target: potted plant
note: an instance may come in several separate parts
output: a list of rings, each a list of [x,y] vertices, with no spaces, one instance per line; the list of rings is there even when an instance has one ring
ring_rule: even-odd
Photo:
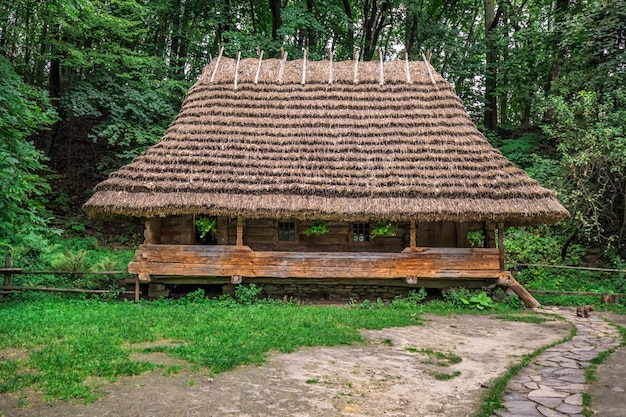
[[[370,236],[372,239],[379,236],[384,236],[389,237],[396,236],[395,232],[397,227],[388,221],[379,221],[375,223],[374,228],[370,231]]]
[[[217,217],[198,217],[195,222],[196,229],[196,233],[197,241],[203,244],[216,244],[217,240],[215,236],[215,232],[217,231]]]
[[[318,221],[303,231],[303,234],[307,236],[314,235],[323,235],[327,233],[328,233],[328,229],[327,224],[321,221]]]

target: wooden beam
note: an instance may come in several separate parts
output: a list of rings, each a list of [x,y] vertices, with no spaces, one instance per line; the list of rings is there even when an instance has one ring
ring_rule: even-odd
[[[498,246],[499,252],[500,270],[503,271],[505,270],[505,264],[504,253],[505,255],[504,246],[505,235],[504,228],[504,223],[500,222],[499,224],[498,222]]]
[[[242,247],[243,245],[243,236],[244,220],[243,216],[238,216],[237,219],[237,231],[236,246],[238,247]]]
[[[410,248],[416,248],[416,224],[415,220],[411,220],[410,223]]]
[[[135,282],[134,297],[135,301],[139,301],[140,297],[140,280],[138,276],[135,280]]]
[[[481,248],[408,248],[399,253],[367,252],[309,252],[275,251],[262,252],[254,251],[245,246],[159,245],[141,245],[134,261],[129,264],[129,273],[140,273],[140,279],[150,279],[151,275],[160,276],[172,275],[179,276],[228,276],[239,275],[248,277],[301,278],[360,278],[403,279],[408,276],[421,278],[498,279],[501,274],[498,250]]]
[[[515,280],[509,272],[504,272],[501,276],[498,283],[499,285],[508,287],[515,292],[526,305],[527,307],[532,308],[536,308],[541,306],[541,304],[522,286],[519,282]]]

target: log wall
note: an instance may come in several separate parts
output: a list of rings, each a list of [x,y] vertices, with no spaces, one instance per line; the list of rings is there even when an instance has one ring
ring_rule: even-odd
[[[344,222],[326,222],[328,233],[319,236],[315,235],[307,236],[302,233],[314,222],[296,222],[296,242],[282,242],[278,240],[277,227],[278,222],[272,219],[244,219],[243,244],[257,251],[320,251],[331,252],[336,251],[359,252],[363,251],[374,252],[399,252],[410,245],[410,225],[406,223],[397,223],[396,236],[380,236],[372,239],[368,242],[352,242],[352,223]],[[482,230],[487,228],[481,223],[423,222],[416,225],[416,247],[443,247],[458,248],[469,247],[467,236],[468,230]],[[146,225],[146,243],[192,245],[197,243],[193,215],[149,219]],[[216,238],[218,245],[235,245],[237,241],[237,218],[218,217]]]

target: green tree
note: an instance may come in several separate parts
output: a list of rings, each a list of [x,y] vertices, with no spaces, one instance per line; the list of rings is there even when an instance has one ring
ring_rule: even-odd
[[[17,75],[9,62],[4,56],[0,55],[0,235],[0,247],[11,248],[16,244],[28,244],[38,240],[40,235],[45,231],[47,214],[44,208],[44,195],[50,187],[40,173],[46,169],[42,153],[36,149],[29,137],[37,131],[45,128],[56,120],[56,114],[45,92],[27,85]]]

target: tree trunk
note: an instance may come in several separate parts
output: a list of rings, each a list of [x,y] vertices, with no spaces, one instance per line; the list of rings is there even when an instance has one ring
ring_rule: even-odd
[[[484,125],[486,129],[495,130],[497,125],[497,101],[495,93],[497,86],[497,69],[496,64],[498,56],[495,47],[494,32],[497,22],[496,17],[494,0],[484,0],[485,18],[485,35],[486,57],[485,80],[485,98]]]
[[[280,15],[281,9],[281,0],[269,0],[272,17],[272,39],[277,40],[278,38],[278,31],[282,24],[282,20]]]
[[[352,51],[354,48],[354,24],[350,0],[343,0],[344,9],[346,16],[350,22],[350,26],[347,31],[347,47],[346,45],[347,50]]]
[[[556,7],[554,15],[555,22],[554,23],[555,42],[559,43],[563,36],[563,26],[566,14],[569,8],[569,0],[556,0]],[[560,45],[555,46],[551,68],[546,80],[545,87],[545,92],[548,93],[551,89],[553,80],[557,78],[559,74],[561,65],[565,51],[562,51]]]
[[[314,29],[312,27],[308,27],[310,28],[307,28],[307,47],[309,47],[313,48],[315,45],[316,34]],[[314,15],[313,14],[313,10],[314,4],[313,0],[307,0],[307,11],[310,16]]]
[[[378,8],[378,0],[365,0],[363,17],[364,15],[363,50],[363,61],[370,61],[375,53],[379,37],[383,29],[386,25],[391,6],[388,0],[383,0]]]
[[[52,49],[50,64],[49,77],[49,92],[50,98],[59,115],[61,114],[60,102],[61,90],[61,80],[60,59]],[[61,122],[58,121],[48,134],[46,138],[45,148],[44,151],[46,156],[50,157],[52,152],[53,147],[56,134],[57,133]],[[51,37],[56,40],[58,40],[60,35],[59,32],[60,27],[55,27],[51,33]]]

